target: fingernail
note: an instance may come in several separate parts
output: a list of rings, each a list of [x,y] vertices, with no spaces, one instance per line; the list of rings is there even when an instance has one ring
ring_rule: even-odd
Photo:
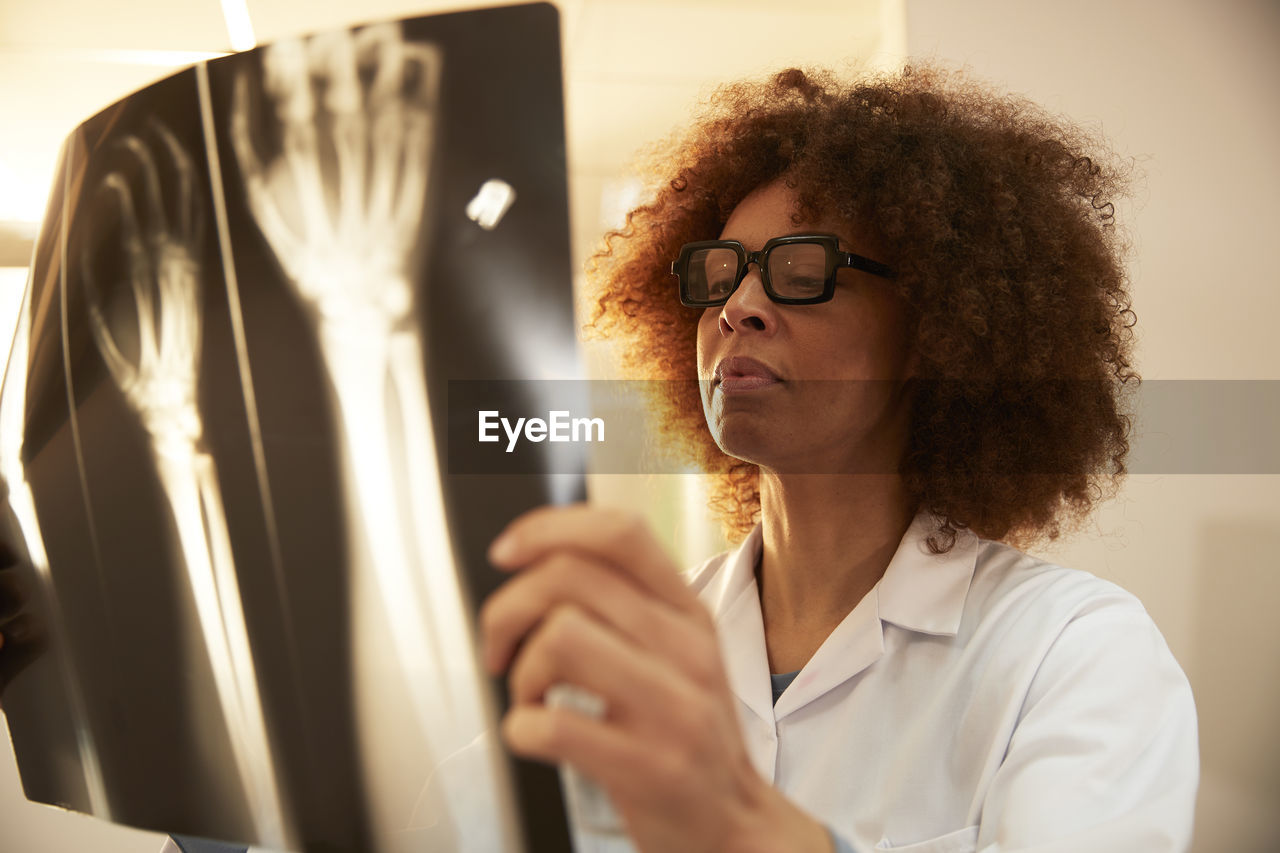
[[[503,533],[491,543],[489,550],[489,558],[493,563],[503,564],[507,563],[515,556],[516,550],[516,545],[512,536],[507,533]]]

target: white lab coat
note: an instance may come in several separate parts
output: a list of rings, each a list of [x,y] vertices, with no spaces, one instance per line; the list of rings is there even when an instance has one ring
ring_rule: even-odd
[[[1190,842],[1198,772],[1197,723],[1189,684],[1152,620],[1134,596],[1088,573],[1061,568],[962,530],[949,554],[932,555],[924,544],[934,519],[921,514],[906,533],[883,577],[823,643],[774,707],[755,572],[762,544],[758,526],[738,549],[712,558],[692,572],[691,583],[716,619],[751,758],[762,776],[859,850],[888,849],[925,853],[1036,851],[1141,853],[1185,850]]]

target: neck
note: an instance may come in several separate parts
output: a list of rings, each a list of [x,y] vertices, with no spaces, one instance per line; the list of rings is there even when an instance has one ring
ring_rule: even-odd
[[[760,476],[763,552],[758,578],[770,663],[776,673],[799,668],[835,627],[880,580],[914,515],[899,475],[781,475],[763,470]]]

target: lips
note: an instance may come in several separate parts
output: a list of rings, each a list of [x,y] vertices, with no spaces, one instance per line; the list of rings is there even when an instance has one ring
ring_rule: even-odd
[[[754,359],[740,356],[723,359],[715,366],[714,375],[715,386],[725,392],[753,391],[775,385],[781,381],[780,377],[764,364]]]

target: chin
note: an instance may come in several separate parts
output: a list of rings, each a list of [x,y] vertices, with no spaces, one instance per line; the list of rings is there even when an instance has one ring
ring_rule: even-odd
[[[722,422],[712,429],[712,436],[717,445],[726,455],[758,466],[762,469],[785,473],[824,473],[820,472],[792,470],[805,466],[797,460],[796,454],[788,454],[779,439],[779,430],[765,423],[746,418],[735,418],[728,422]]]
[[[762,458],[769,455],[768,450],[772,439],[776,443],[776,431],[770,430],[761,419],[741,416],[725,417],[722,411],[715,418],[708,417],[708,425],[712,438],[721,451],[734,458],[756,464],[762,464]]]
[[[877,448],[865,446],[833,448],[830,443],[803,441],[804,429],[790,433],[774,421],[743,417],[723,418],[711,428],[713,440],[725,455],[759,466],[762,470],[780,474],[835,474],[900,475],[901,452],[895,453],[886,448]]]
[[[721,436],[714,436],[717,445],[723,453],[737,460],[763,466],[767,464],[765,458],[767,454],[762,453],[758,443],[732,439],[727,440]]]

